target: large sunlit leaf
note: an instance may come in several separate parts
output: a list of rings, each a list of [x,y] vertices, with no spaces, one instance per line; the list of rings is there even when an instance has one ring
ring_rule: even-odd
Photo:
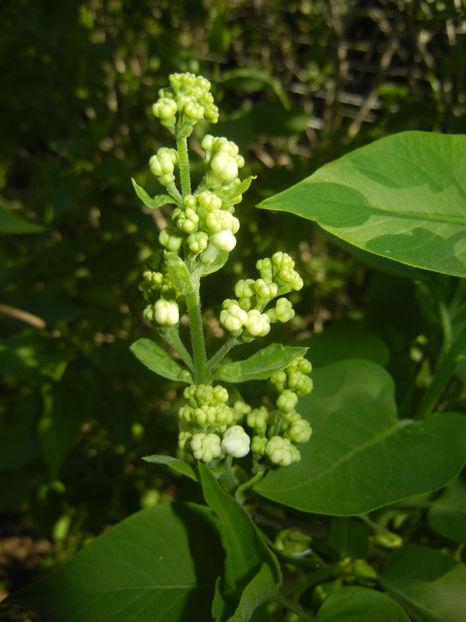
[[[408,613],[412,622],[458,622],[466,620],[466,601],[465,597],[466,575],[466,567],[436,550],[416,545],[408,545],[392,553],[381,578],[383,584],[390,594],[400,602]]]
[[[150,339],[145,338],[141,338],[130,346],[132,352],[142,363],[152,371],[161,376],[171,380],[176,380],[188,383],[192,382],[192,378],[191,374],[187,369],[183,369],[167,352]]]
[[[369,361],[348,360],[316,369],[313,374],[314,392],[299,401],[297,409],[311,423],[313,434],[309,442],[299,446],[302,456],[301,462],[271,472],[254,487],[258,493],[277,502],[309,512],[336,515],[353,515],[363,513],[412,495],[439,489],[452,479],[461,469],[466,459],[466,417],[456,413],[441,413],[419,422],[397,419],[393,380],[381,367]]]
[[[194,619],[210,620],[210,611],[216,578],[221,574],[223,567],[223,553],[211,512],[204,507],[193,504],[162,504],[144,510],[123,521],[94,540],[70,560],[39,582],[11,597],[11,602],[20,604],[37,612],[48,622],[102,622],[106,620],[113,622],[183,622]]]
[[[409,618],[396,602],[389,597],[377,591],[362,587],[345,587],[331,594],[321,607],[315,619],[316,622],[409,622]]]
[[[262,202],[259,207],[292,213],[316,222],[333,235],[363,250],[415,267],[466,277],[466,135],[446,135],[414,131],[396,134],[381,139],[354,151],[320,168],[309,177],[288,189]]]

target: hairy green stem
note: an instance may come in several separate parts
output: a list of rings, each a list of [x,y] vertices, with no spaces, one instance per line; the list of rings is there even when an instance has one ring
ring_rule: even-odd
[[[191,193],[190,175],[189,168],[189,162],[187,142],[187,138],[177,138],[177,148],[179,160],[180,179],[181,183],[182,193],[183,197]]]
[[[159,330],[162,337],[178,354],[182,360],[186,365],[190,371],[193,371],[193,360],[190,354],[181,340],[179,333],[178,326],[172,326],[168,327],[164,327]]]
[[[212,371],[216,364],[220,362],[233,347],[240,343],[236,337],[230,337],[217,351],[209,360],[208,363],[209,370]]]
[[[464,358],[466,347],[466,329],[464,329],[453,342],[450,348],[444,355],[441,362],[434,375],[431,383],[419,404],[415,414],[415,419],[421,419],[429,416],[432,412],[445,389],[448,382],[460,361]]]
[[[199,288],[200,290],[199,282],[193,279],[191,282],[191,288],[185,293],[187,308],[189,317],[193,360],[193,378],[195,384],[209,384],[211,379],[210,373],[208,368],[201,309]]]

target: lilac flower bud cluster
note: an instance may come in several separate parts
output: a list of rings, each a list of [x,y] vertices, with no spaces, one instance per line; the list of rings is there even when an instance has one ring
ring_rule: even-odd
[[[152,112],[168,130],[180,137],[186,137],[190,135],[195,124],[203,119],[216,124],[219,114],[218,109],[210,92],[211,84],[206,78],[189,73],[176,73],[169,76],[170,86],[159,90],[159,99],[152,105]]]
[[[216,459],[221,459],[228,455],[240,458],[248,454],[250,450],[250,437],[239,423],[243,421],[251,409],[247,404],[238,400],[231,407],[227,404],[229,397],[227,390],[221,385],[211,385],[201,384],[188,386],[184,392],[186,404],[180,408],[178,413],[180,429],[178,443],[180,449],[192,454],[194,458],[209,463]]]
[[[271,323],[278,321],[284,323],[293,318],[295,314],[291,302],[286,298],[281,297],[276,300],[275,306],[264,312],[265,307],[274,299],[293,290],[299,291],[303,285],[302,279],[294,269],[294,262],[290,256],[282,252],[277,252],[270,258],[265,258],[258,261],[256,266],[260,273],[261,279],[243,279],[237,282],[234,290],[237,299],[226,299],[223,303],[220,315],[220,322],[225,329],[237,337],[242,336],[243,340],[249,340],[253,338],[267,335],[270,330]]]
[[[274,373],[270,379],[280,393],[276,401],[276,410],[269,409],[264,406],[251,410],[246,419],[247,425],[253,432],[251,440],[251,450],[258,460],[264,455],[273,464],[284,466],[299,461],[301,456],[296,444],[308,442],[312,432],[310,424],[295,411],[299,395],[309,394],[312,389],[312,381],[307,375],[312,369],[311,364],[305,358],[300,356],[292,360],[284,369]]]

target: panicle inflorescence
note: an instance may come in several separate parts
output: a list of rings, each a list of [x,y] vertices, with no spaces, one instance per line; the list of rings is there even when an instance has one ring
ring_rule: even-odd
[[[170,86],[159,90],[159,97],[152,107],[153,113],[160,121],[177,139],[178,149],[162,147],[149,159],[149,167],[152,173],[168,192],[167,201],[175,204],[175,208],[167,219],[167,225],[160,231],[159,242],[166,251],[179,254],[192,265],[201,267],[211,265],[221,253],[230,253],[236,245],[236,238],[240,225],[238,218],[234,214],[236,205],[241,202],[243,193],[248,189],[253,177],[241,181],[239,171],[245,163],[236,144],[225,138],[206,134],[200,143],[204,153],[204,174],[196,190],[192,192],[184,187],[181,193],[176,184],[176,168],[180,169],[182,179],[180,145],[192,132],[195,124],[202,120],[212,123],[217,123],[219,113],[211,92],[211,84],[206,78],[189,73],[177,73],[170,76]],[[175,314],[176,292],[171,291],[168,298],[161,283],[150,282],[145,276],[141,288],[150,305],[144,311],[144,318],[159,325],[172,325],[178,323],[179,315]],[[152,208],[151,199],[143,189],[139,188],[139,195],[148,197],[147,205]],[[162,302],[157,305],[156,294]]]
[[[254,408],[242,401],[236,401],[232,407],[228,405],[229,396],[227,390],[220,385],[193,385],[185,389],[184,396],[187,403],[179,409],[180,430],[179,448],[206,462],[221,459],[227,455],[239,458],[251,453],[256,464],[261,464],[264,460],[270,464],[285,466],[300,460],[300,453],[295,444],[308,442],[312,431],[308,422],[295,410],[298,400],[298,395],[304,395],[312,391],[312,382],[307,375],[311,370],[311,364],[303,356],[295,358],[282,370],[271,377],[272,382],[279,392],[275,408],[264,405]],[[209,439],[209,451],[202,453],[203,444],[197,446],[201,439]],[[213,459],[210,449],[214,441],[220,449]]]
[[[294,260],[284,252],[275,252],[272,257],[259,260],[256,265],[260,275],[260,279],[243,279],[237,282],[234,289],[236,299],[226,299],[223,303],[220,315],[220,322],[225,329],[237,337],[241,337],[246,341],[256,337],[266,336],[269,332],[271,323],[278,322],[286,323],[296,315],[288,298],[280,297],[292,290],[299,291],[303,285],[303,281],[294,268]],[[275,302],[275,306],[264,311],[267,305],[278,296],[280,296]]]

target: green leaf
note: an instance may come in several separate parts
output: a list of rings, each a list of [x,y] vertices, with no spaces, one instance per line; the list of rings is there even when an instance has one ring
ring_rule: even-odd
[[[278,596],[278,590],[269,564],[263,563],[260,570],[246,586],[243,591],[237,608],[234,613],[228,620],[228,622],[249,622],[253,614],[259,607],[272,601]]]
[[[29,234],[40,233],[45,231],[44,227],[28,221],[23,218],[14,212],[0,206],[0,233],[13,234]]]
[[[362,587],[344,587],[330,595],[321,607],[315,619],[316,622],[409,622],[409,618],[395,601],[383,594],[377,591]]]
[[[301,399],[297,409],[311,424],[314,431],[310,441],[300,446],[302,460],[288,467],[270,472],[253,488],[260,494],[277,502],[309,512],[336,515],[354,515],[366,512],[412,495],[439,489],[452,479],[461,469],[466,457],[466,418],[458,413],[443,413],[415,423],[410,420],[398,420],[395,407],[393,382],[389,374],[373,362],[358,360],[348,360],[317,369],[313,372],[314,390],[310,395]]]
[[[192,467],[186,462],[180,459],[173,457],[165,455],[151,455],[143,457],[143,460],[150,463],[160,464],[168,466],[177,472],[190,478],[195,481],[197,481],[196,475]]]
[[[198,620],[208,620],[216,577],[223,571],[223,553],[211,512],[202,506],[191,504],[171,504],[167,503],[148,508],[133,515],[95,539],[69,561],[37,583],[10,597],[9,601],[34,610],[50,622],[100,622],[107,620],[114,622],[178,622],[190,619],[194,611]]]
[[[345,359],[363,359],[370,360],[382,366],[386,366],[389,360],[390,352],[381,338],[363,328],[358,322],[350,321],[342,321],[325,329],[322,333],[313,334],[309,339],[297,341],[296,343],[309,348],[308,357],[314,367],[326,365]]]
[[[381,577],[382,583],[389,593],[401,603],[413,622],[458,622],[466,620],[466,601],[465,597],[466,574],[466,567],[436,550],[416,545],[408,545],[392,553]]]
[[[194,272],[200,276],[206,276],[210,274],[214,273],[219,270],[224,266],[227,261],[229,257],[229,253],[225,251],[219,251],[215,259],[211,263],[203,264],[201,261],[196,268]]]
[[[428,514],[428,519],[429,523],[433,529],[445,537],[459,543],[466,544],[466,483],[461,475],[449,484],[438,499],[434,503]]]
[[[165,262],[170,278],[173,284],[178,291],[185,294],[192,289],[191,276],[186,265],[179,255],[176,252],[164,251]]]
[[[152,371],[161,376],[171,380],[176,380],[181,382],[192,383],[192,378],[191,374],[187,369],[183,369],[177,362],[172,359],[170,355],[150,339],[145,338],[141,338],[131,345],[130,348],[134,355],[147,367]]]
[[[157,209],[167,204],[176,204],[176,202],[171,196],[167,195],[162,195],[156,196],[153,200],[150,196],[142,187],[138,185],[133,178],[131,180],[135,191],[138,197],[144,205],[151,209]]]
[[[284,346],[280,344],[272,344],[263,348],[247,359],[224,365],[217,369],[214,375],[215,378],[224,382],[237,383],[253,380],[267,379],[276,371],[281,369],[287,365],[292,359],[298,356],[306,355],[307,347]]]
[[[205,500],[217,515],[220,521],[220,531],[222,543],[226,552],[225,573],[225,586],[224,595],[227,600],[236,597],[245,586],[257,573],[264,562],[271,567],[276,581],[280,581],[281,577],[279,564],[275,556],[265,543],[251,519],[243,507],[237,503],[235,499],[223,490],[208,467],[199,462],[199,472]]]
[[[415,267],[458,276],[466,277],[466,237],[464,233],[466,226],[466,179],[464,163],[466,159],[466,135],[445,135],[415,131],[396,134],[381,139],[354,151],[318,169],[314,174],[288,189],[262,202],[258,207],[292,213],[314,221],[331,234],[363,250]]]

